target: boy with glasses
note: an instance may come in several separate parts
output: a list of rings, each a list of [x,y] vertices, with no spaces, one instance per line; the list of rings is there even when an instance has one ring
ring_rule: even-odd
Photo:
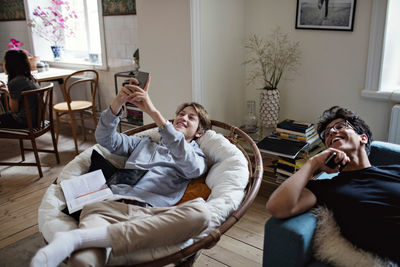
[[[266,205],[268,211],[274,216],[280,218],[287,218],[304,212],[312,208],[315,204],[326,205],[332,212],[343,236],[358,247],[394,261],[400,264],[400,255],[398,251],[398,246],[394,245],[400,240],[400,165],[376,166],[371,166],[368,156],[370,150],[371,134],[369,127],[365,122],[350,110],[335,106],[323,112],[320,118],[317,129],[320,137],[328,149],[309,159],[305,165],[297,172],[280,185],[271,196]],[[312,180],[313,174],[319,170],[329,173],[341,172],[331,179]],[[329,167],[324,163],[332,153],[336,153],[333,169]]]

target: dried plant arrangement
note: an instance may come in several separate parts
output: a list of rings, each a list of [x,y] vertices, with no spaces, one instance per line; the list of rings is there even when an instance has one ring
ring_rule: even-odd
[[[248,84],[251,84],[261,80],[263,84],[262,90],[272,90],[277,89],[279,83],[284,73],[296,71],[300,64],[301,54],[299,41],[293,42],[288,39],[288,34],[283,32],[278,26],[272,32],[267,39],[260,37],[255,34],[251,35],[245,44],[245,47],[249,52],[247,60],[243,64],[247,64],[255,66],[255,68],[249,72],[248,80]]]

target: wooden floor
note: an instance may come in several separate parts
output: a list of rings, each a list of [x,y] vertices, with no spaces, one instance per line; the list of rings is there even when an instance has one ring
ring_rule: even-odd
[[[1,227],[0,236],[0,249],[31,235],[38,231],[37,218],[37,211],[43,195],[47,188],[56,178],[65,164],[75,157],[74,146],[69,127],[65,127],[61,135],[58,146],[60,154],[61,163],[57,165],[54,155],[42,153],[41,158],[44,177],[40,179],[36,167],[14,167],[0,166],[0,223]],[[212,249],[204,250],[196,262],[194,266],[262,266],[262,260],[264,224],[269,217],[265,210],[266,197],[258,196],[254,203],[242,219],[230,229]],[[18,141],[12,141],[0,139],[0,161],[9,160],[20,160]],[[88,135],[88,141],[84,142],[80,139],[80,152],[93,145],[95,141],[92,135]],[[51,147],[50,134],[39,138],[39,146]],[[26,153],[26,161],[34,161],[33,153]]]

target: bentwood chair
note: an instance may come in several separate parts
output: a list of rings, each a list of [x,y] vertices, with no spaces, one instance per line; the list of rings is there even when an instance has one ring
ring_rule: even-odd
[[[11,139],[19,139],[22,162],[0,162],[0,165],[15,166],[37,166],[40,177],[43,177],[40,160],[38,152],[54,153],[56,157],[57,163],[61,163],[59,157],[53,124],[52,102],[53,94],[53,83],[49,85],[38,89],[23,91],[21,95],[23,96],[26,113],[28,128],[22,129],[0,128],[0,138]],[[53,150],[38,149],[36,143],[36,138],[50,131],[53,145]],[[28,100],[31,98],[36,99],[38,103],[37,118],[35,123],[33,125],[32,115],[30,112],[30,108]],[[25,162],[25,151],[33,151],[36,161],[35,163]],[[23,140],[30,140],[33,148],[25,148],[24,145]]]
[[[72,126],[72,130],[75,146],[75,150],[76,154],[79,154],[77,137],[77,120],[81,120],[83,139],[86,140],[86,137],[84,120],[88,118],[92,118],[94,123],[95,128],[97,125],[97,121],[95,104],[96,94],[98,83],[98,75],[97,71],[88,69],[75,72],[69,75],[66,79],[62,87],[63,96],[65,102],[55,104],[53,108],[56,114],[57,128],[56,140],[58,141],[60,124],[60,120],[68,121]],[[88,86],[90,90],[90,101],[86,100],[78,100],[74,95],[78,90],[81,92],[86,91]],[[75,116],[79,114],[78,118]]]
[[[10,108],[9,107],[9,100],[10,96],[8,92],[0,92],[1,105],[2,105],[4,112],[8,112]],[[7,85],[2,81],[0,80],[0,87]]]

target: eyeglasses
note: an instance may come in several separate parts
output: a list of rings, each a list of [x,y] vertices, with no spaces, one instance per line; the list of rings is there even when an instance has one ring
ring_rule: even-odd
[[[353,128],[351,129],[355,130],[354,126],[352,126],[347,120],[345,121],[341,121],[336,123],[332,126],[323,130],[319,135],[321,139],[325,142],[326,138],[329,136],[331,129],[334,129],[336,131],[340,131],[349,128]]]

